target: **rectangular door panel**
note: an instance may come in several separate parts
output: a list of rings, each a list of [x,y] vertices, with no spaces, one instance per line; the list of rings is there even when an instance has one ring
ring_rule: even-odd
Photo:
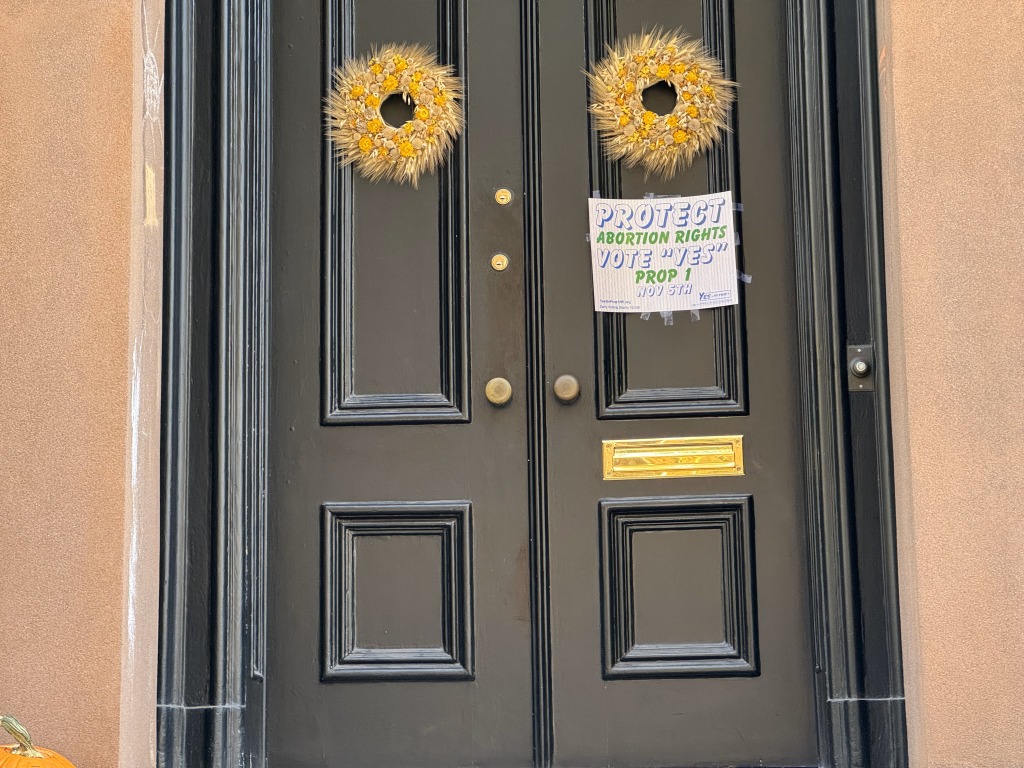
[[[690,313],[676,313],[669,326],[661,317],[604,313],[597,315],[599,362],[598,390],[599,413],[602,418],[667,417],[746,413],[746,366],[742,293],[740,305],[701,311],[704,322],[692,323]],[[727,77],[734,77],[733,51],[732,0],[705,0],[621,2],[614,0],[590,0],[586,17],[587,61],[590,66],[603,57],[608,46],[631,35],[658,28],[671,29],[682,27],[693,36],[702,36],[707,49],[721,60]],[[605,158],[597,135],[591,131],[589,166],[595,189],[605,197],[640,198],[649,195],[694,195],[729,189],[739,199],[736,133],[728,133],[721,145],[696,158],[691,168],[669,180],[647,175],[642,168],[628,168]],[[675,104],[662,94],[649,105],[665,113]],[[737,234],[741,232],[741,217],[737,217]],[[736,252],[742,265],[742,244]]]
[[[326,423],[464,421],[468,419],[467,387],[468,359],[466,324],[467,295],[466,166],[463,143],[440,173],[424,176],[416,190],[408,185],[373,183],[336,161],[332,147],[323,144],[324,209],[324,419]],[[333,71],[355,54],[368,52],[375,44],[422,40],[438,51],[440,58],[462,71],[465,32],[458,0],[439,0],[438,4],[377,3],[368,15],[363,3],[327,3],[327,47],[325,83],[330,84]]]
[[[722,495],[702,497],[607,499],[600,502],[604,678],[706,677],[724,675],[754,675],[758,672],[755,612],[751,497]]]
[[[405,503],[324,504],[323,605],[323,680],[469,679],[473,677],[472,565],[471,506],[468,502]]]

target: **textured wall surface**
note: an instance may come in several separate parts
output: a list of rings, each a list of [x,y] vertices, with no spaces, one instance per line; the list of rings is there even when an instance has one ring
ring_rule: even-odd
[[[912,763],[922,768],[1024,767],[1024,463],[1019,460],[1024,450],[1024,296],[1022,228],[1024,224],[1024,3],[988,0],[963,3],[886,0],[879,11],[889,301],[902,610]]]
[[[7,0],[0,2],[0,612],[0,710],[19,716],[39,743],[63,752],[80,768],[142,768],[153,763],[158,555],[158,466],[160,270],[158,200],[151,200],[146,224],[145,155],[155,158],[152,183],[159,189],[159,114],[145,116],[143,52],[147,49],[142,0],[63,0],[59,3]],[[164,12],[148,2],[155,23]],[[148,40],[163,38],[154,22]],[[149,66],[162,61],[162,51],[156,50]],[[159,71],[149,84],[159,88]]]

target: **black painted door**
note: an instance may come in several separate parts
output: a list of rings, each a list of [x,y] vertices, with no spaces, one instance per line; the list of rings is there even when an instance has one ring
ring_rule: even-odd
[[[273,361],[269,551],[268,757],[270,766],[582,766],[817,765],[802,488],[786,74],[784,0],[593,0],[586,2],[331,0],[325,2],[276,3],[274,80]],[[729,190],[743,203],[741,260],[753,279],[736,306],[664,319],[593,313],[585,201],[594,188],[606,198]],[[720,148],[668,183],[604,161],[588,123],[585,69],[617,37],[657,26],[682,27],[704,40],[740,85],[732,132]],[[321,104],[333,65],[385,42],[426,42],[465,79],[467,128],[447,166],[415,188],[365,180],[335,167],[323,139]],[[603,441],[742,435],[743,475],[603,480]],[[514,398],[498,409],[483,394],[493,376],[510,380]],[[581,397],[564,405],[551,385],[563,373],[581,381]],[[507,254],[509,268],[496,272],[489,262],[496,252]],[[513,192],[506,206],[495,201],[501,187]]]

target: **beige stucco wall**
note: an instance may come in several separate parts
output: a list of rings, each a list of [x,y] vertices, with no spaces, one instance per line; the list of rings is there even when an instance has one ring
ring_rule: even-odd
[[[1024,148],[1024,2],[973,0],[969,3],[886,0],[879,10],[889,301],[901,595],[911,753],[914,767],[1024,767],[1024,509],[1024,328]]]
[[[159,201],[150,197],[146,223],[145,159],[151,159],[153,186],[160,187],[159,93],[146,118],[143,94],[144,54],[152,48],[151,63],[162,62],[162,7],[151,0],[144,20],[142,0],[5,0],[0,3],[0,711],[21,717],[39,744],[60,750],[80,768],[143,768],[153,764],[158,569],[160,264]],[[159,88],[159,72],[149,85]]]

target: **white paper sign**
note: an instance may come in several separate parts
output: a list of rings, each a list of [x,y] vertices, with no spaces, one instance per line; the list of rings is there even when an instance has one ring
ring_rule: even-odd
[[[595,310],[606,312],[656,312],[707,308],[738,304],[738,295],[732,191],[704,195],[641,199],[589,199],[590,226]]]

